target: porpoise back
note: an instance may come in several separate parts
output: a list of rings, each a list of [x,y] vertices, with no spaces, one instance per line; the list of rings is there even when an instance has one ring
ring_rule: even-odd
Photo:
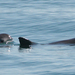
[[[75,44],[75,38],[71,39],[65,40],[54,42],[48,44]]]
[[[38,43],[35,43],[25,38],[21,37],[19,37],[20,47],[24,47],[25,48],[30,47],[30,45],[36,44]],[[55,42],[49,43],[48,42],[49,45],[58,44],[75,44],[75,38],[71,39],[65,40]],[[46,44],[42,44],[40,45],[44,45]]]

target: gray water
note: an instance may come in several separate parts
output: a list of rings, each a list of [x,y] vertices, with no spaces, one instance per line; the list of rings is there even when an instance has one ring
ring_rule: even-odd
[[[15,44],[19,44],[18,37],[24,37],[34,42],[40,43],[39,45],[33,45],[31,49],[19,49],[19,46],[17,45],[12,45],[9,47],[1,47],[0,50],[0,75],[38,75],[75,75],[75,46],[63,45],[40,45],[40,44],[54,42],[56,41],[68,39],[75,38],[75,1],[73,0],[35,0],[0,0],[0,33],[7,33],[13,37],[13,42],[14,40]]]

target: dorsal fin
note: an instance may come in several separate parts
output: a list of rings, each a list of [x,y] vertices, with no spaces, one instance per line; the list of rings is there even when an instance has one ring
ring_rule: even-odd
[[[20,43],[20,47],[25,48],[30,48],[30,45],[34,44],[38,44],[33,42],[32,42],[29,40],[25,38],[21,37],[18,38]]]
[[[25,38],[21,37],[19,37],[20,46],[21,45],[31,45],[33,43],[31,41]]]

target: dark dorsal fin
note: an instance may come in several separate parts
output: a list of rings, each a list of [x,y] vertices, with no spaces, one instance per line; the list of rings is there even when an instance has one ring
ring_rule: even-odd
[[[20,46],[21,45],[31,45],[33,43],[31,41],[25,38],[21,37],[19,37]]]
[[[32,42],[29,40],[25,38],[21,37],[18,38],[20,43],[20,47],[25,48],[30,48],[30,44],[31,45],[36,43]]]
[[[38,44],[33,42],[32,42],[29,40],[25,38],[21,37],[18,38],[20,43],[20,47],[25,48],[30,48],[30,45],[34,44]]]

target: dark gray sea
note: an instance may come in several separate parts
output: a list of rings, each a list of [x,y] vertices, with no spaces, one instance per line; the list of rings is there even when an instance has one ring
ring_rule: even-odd
[[[12,36],[15,43],[15,44],[19,44],[18,37],[24,37],[34,42],[39,43],[38,45],[34,45],[30,48],[32,49],[19,49],[19,45],[14,45],[14,44],[10,47],[0,47],[0,75],[75,75],[75,46],[65,45],[41,45],[39,44],[43,44],[57,41],[62,40],[68,39],[75,38],[75,1],[73,0],[0,0],[0,33],[6,33]]]

